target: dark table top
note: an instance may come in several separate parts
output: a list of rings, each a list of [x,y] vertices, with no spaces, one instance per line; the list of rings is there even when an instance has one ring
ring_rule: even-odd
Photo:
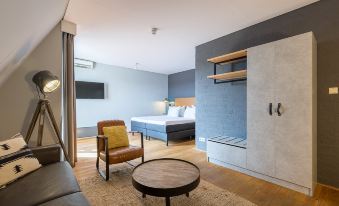
[[[199,184],[200,178],[200,172],[199,168],[192,163],[183,160],[167,158],[157,159],[148,161],[136,167],[133,172],[132,176],[133,184],[138,190],[147,194],[159,196],[165,196],[165,194],[162,195],[157,193],[158,192],[153,190],[165,191],[168,190],[167,196],[183,194],[192,190]],[[168,191],[172,190],[172,192]]]

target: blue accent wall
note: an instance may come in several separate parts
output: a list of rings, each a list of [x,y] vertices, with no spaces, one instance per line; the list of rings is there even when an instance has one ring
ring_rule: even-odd
[[[196,63],[197,68],[196,73],[196,144],[199,149],[204,150],[206,149],[206,143],[198,141],[200,137],[204,137],[206,140],[211,137],[222,135],[246,138],[246,81],[242,81],[229,83],[215,84],[212,79],[207,79],[207,76],[212,75],[213,73],[214,64],[207,62],[207,58],[219,55],[225,53],[215,50],[215,45],[211,44],[205,44],[197,48]],[[233,64],[233,70],[237,70],[246,68],[246,62],[242,62]],[[217,67],[218,74],[219,73],[231,71],[231,65],[226,65],[223,67]]]
[[[194,97],[195,95],[195,69],[190,69],[192,70],[189,70],[177,73],[171,74],[168,77],[168,95],[169,99],[173,100],[174,98],[189,97]]]

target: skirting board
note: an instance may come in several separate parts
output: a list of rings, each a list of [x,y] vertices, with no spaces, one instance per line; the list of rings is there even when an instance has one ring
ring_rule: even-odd
[[[85,137],[89,137],[96,136],[97,134],[97,127],[95,126],[91,127],[83,127],[77,128],[77,137],[80,138]]]
[[[278,179],[268,176],[262,174],[243,168],[232,165],[215,159],[211,158],[208,157],[208,162],[210,162],[227,168],[246,174],[263,180],[282,186],[307,195],[309,196],[313,196],[313,191],[309,188],[308,188],[298,185],[282,180]]]

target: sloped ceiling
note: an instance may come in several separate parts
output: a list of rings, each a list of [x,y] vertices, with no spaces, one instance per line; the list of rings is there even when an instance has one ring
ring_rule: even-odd
[[[29,55],[29,54],[57,24],[63,17],[69,0],[0,0],[0,29],[1,27],[0,36],[0,86],[6,79],[20,64],[23,59]]]
[[[274,17],[312,3],[317,0],[71,0],[64,18],[77,24],[77,32],[75,48],[75,55],[80,58],[88,59],[108,64],[133,68],[135,64],[139,62],[138,69],[168,74],[195,68],[195,46]],[[158,35],[151,35],[151,27],[159,27]]]

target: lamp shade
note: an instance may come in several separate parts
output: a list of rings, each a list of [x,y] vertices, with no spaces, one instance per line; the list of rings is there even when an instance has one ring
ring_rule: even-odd
[[[59,87],[60,83],[60,82],[57,76],[53,75],[50,71],[46,70],[36,73],[33,77],[32,80],[37,86],[42,93],[50,93],[57,89]]]

